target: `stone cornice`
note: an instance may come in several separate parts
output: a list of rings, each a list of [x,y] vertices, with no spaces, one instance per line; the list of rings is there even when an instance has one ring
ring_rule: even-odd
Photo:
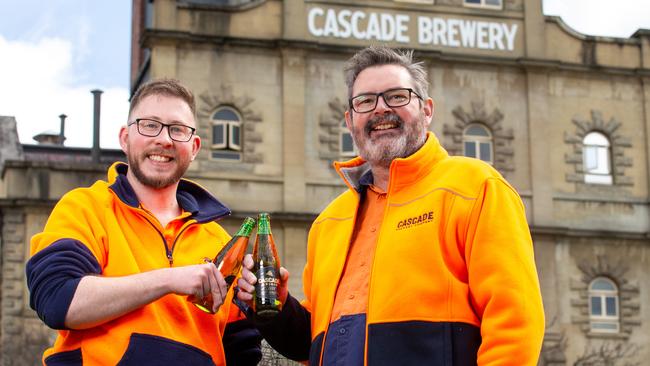
[[[624,231],[602,230],[595,229],[591,230],[585,229],[579,229],[557,226],[539,226],[531,225],[530,230],[533,235],[550,236],[560,237],[583,238],[617,239],[643,240],[646,241],[650,238],[650,232],[634,232]]]
[[[150,47],[158,43],[171,43],[183,44],[188,42],[205,44],[220,47],[247,47],[271,50],[277,50],[285,48],[295,48],[333,54],[339,54],[347,56],[359,50],[361,47],[349,45],[336,45],[304,40],[246,38],[237,37],[197,34],[183,31],[148,29],[143,34],[141,41],[142,47]],[[492,56],[482,56],[467,54],[446,53],[439,50],[430,50],[414,49],[417,57],[427,59],[452,63],[464,62],[470,64],[500,66],[507,66],[542,72],[557,71],[566,71],[630,76],[639,77],[650,77],[650,69],[636,68],[627,68],[599,65],[588,65],[564,62],[556,60],[521,57],[517,58],[511,58]]]

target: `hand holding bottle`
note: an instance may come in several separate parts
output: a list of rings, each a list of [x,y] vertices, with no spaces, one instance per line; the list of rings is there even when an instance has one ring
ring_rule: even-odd
[[[238,280],[237,284],[239,291],[237,295],[238,299],[246,303],[249,307],[253,308],[253,302],[255,294],[255,286],[257,282],[257,278],[253,272],[254,262],[251,254],[247,254],[244,258],[241,272],[241,276]],[[280,267],[280,282],[278,288],[278,297],[281,303],[285,304],[288,293],[288,287],[289,271],[283,267]]]
[[[222,275],[226,283],[226,289],[222,297],[225,297],[225,293],[229,290],[240,270],[241,264],[248,245],[249,237],[255,224],[255,220],[247,216],[236,234],[231,239],[220,251],[211,262],[208,258],[207,262],[214,265]],[[201,297],[191,296],[188,300],[194,303],[200,309],[209,313],[213,313],[219,308],[214,306],[214,300],[211,293],[207,293]],[[222,298],[219,303],[223,302]]]

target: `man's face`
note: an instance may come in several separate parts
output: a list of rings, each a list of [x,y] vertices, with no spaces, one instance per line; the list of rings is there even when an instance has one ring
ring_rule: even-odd
[[[426,132],[431,120],[433,112],[433,101],[429,98],[422,102],[415,94],[411,94],[411,99],[409,104],[399,107],[388,107],[382,97],[378,97],[377,106],[373,111],[365,113],[358,113],[350,109],[345,113],[346,123],[362,158],[374,165],[389,167],[393,159],[408,157],[419,149],[424,143],[426,139]],[[352,97],[367,93],[380,93],[393,88],[414,88],[411,76],[405,68],[397,65],[382,65],[367,68],[360,73],[354,83]]]
[[[168,128],[164,127],[158,136],[152,137],[145,136],[139,133],[136,123],[123,127],[120,131],[120,144],[127,157],[129,169],[138,181],[144,185],[157,189],[164,188],[177,183],[184,174],[200,149],[200,138],[194,134],[188,142],[173,141],[170,137]],[[161,95],[149,95],[141,100],[139,104],[131,111],[129,118],[129,123],[142,118],[154,120],[167,124],[180,124],[196,128],[196,123],[192,112],[188,104],[180,98]]]

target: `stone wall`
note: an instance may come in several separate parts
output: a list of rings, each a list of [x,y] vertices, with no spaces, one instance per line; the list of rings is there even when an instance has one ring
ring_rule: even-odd
[[[36,316],[35,312],[29,308],[29,301],[25,278],[25,263],[28,250],[27,244],[30,236],[27,234],[35,230],[38,222],[42,221],[43,214],[30,217],[25,207],[1,207],[2,237],[2,253],[1,268],[2,278],[1,288],[2,294],[0,302],[1,315],[0,322],[0,362],[1,366],[26,365],[39,365],[43,350],[53,342],[54,331],[46,327]]]

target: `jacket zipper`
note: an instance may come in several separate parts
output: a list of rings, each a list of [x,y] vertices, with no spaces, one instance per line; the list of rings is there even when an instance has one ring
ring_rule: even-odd
[[[381,223],[379,226],[377,236],[377,241],[375,245],[375,249],[373,254],[371,271],[370,272],[370,277],[368,285],[368,298],[366,312],[365,336],[364,349],[364,366],[367,366],[367,360],[368,356],[367,352],[368,346],[368,332],[370,313],[370,308],[373,291],[372,292],[373,276],[374,270],[376,266],[376,262],[377,254],[379,250],[379,246],[382,238],[382,229],[388,215],[389,205],[389,198],[390,184],[386,192],[386,201],[383,215]]]
[[[184,227],[181,230],[175,238],[172,244],[171,250],[168,251],[167,256],[168,254],[168,259],[170,263],[170,268],[173,264],[173,256],[172,258],[173,251],[178,240],[183,233],[191,226],[197,223],[196,221],[195,221],[188,224]]]
[[[172,254],[173,246],[171,251],[168,247],[167,242],[162,232],[160,232],[154,223],[145,215],[142,215],[145,219],[154,229],[159,235],[161,238],[165,251],[166,256],[169,263],[169,266],[172,267],[173,265],[173,258]]]
[[[332,309],[341,279],[347,258],[350,248],[352,236],[356,227],[356,221],[358,214],[358,210],[360,206],[361,202],[360,203],[361,197],[359,193],[357,193],[358,200],[356,209],[353,218],[352,229],[348,237],[346,255],[343,266],[340,271],[338,275],[338,283],[332,301],[329,307],[329,317],[331,322]],[[319,356],[319,366],[322,366],[323,362],[323,356],[325,348],[325,344],[330,325],[329,321],[324,331],[322,343],[321,352]]]
[[[165,253],[170,267],[173,267],[173,251],[176,243],[184,231],[188,228],[196,223],[196,221],[192,222],[188,224],[183,228],[181,230],[175,238],[172,244],[171,248],[168,247],[167,242],[164,236],[156,226],[146,215],[143,215],[146,221],[154,228],[161,238],[165,249]]]

